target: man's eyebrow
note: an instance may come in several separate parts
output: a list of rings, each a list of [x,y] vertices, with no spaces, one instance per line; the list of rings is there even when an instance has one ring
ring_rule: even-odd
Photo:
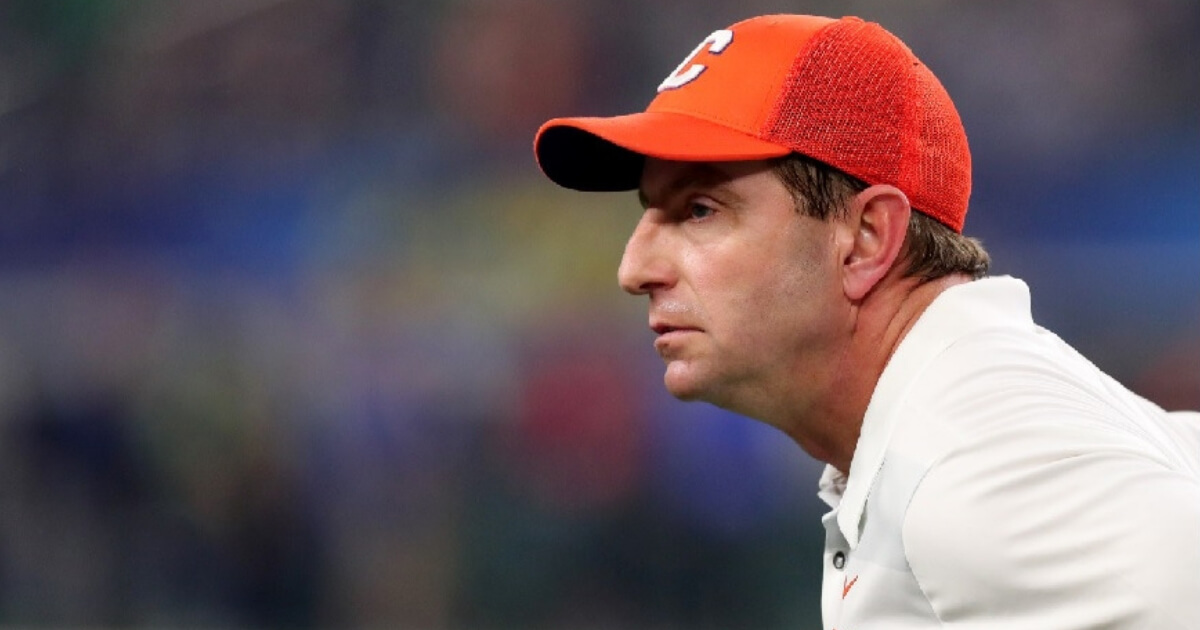
[[[710,163],[695,163],[682,170],[659,191],[658,198],[663,199],[668,199],[689,188],[696,187],[711,187],[730,181],[731,177],[720,169]],[[650,197],[643,188],[639,187],[637,192],[639,201],[644,209],[648,208],[651,203]]]

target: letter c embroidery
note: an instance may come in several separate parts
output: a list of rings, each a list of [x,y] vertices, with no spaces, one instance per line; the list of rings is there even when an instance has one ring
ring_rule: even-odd
[[[707,46],[710,54],[719,55],[733,40],[733,31],[726,29],[722,29],[713,32],[701,42],[657,88],[658,93],[668,90],[676,89],[696,79],[708,66],[701,64],[691,64],[692,60]]]

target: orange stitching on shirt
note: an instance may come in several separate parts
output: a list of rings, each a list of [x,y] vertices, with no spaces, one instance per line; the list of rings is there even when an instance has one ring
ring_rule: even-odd
[[[844,581],[842,598],[845,599],[850,590],[851,590],[859,578],[857,574],[854,578],[847,581],[844,577]]]

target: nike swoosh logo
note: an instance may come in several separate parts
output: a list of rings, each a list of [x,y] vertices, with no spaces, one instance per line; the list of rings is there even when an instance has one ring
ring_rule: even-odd
[[[847,581],[844,578],[843,593],[842,598],[845,599],[848,594],[858,580],[858,576],[857,575]]]

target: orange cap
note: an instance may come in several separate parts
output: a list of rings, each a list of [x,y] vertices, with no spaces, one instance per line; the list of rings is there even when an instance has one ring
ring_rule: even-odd
[[[961,233],[971,188],[970,153],[961,120],[951,100],[938,80],[899,39],[878,25],[852,17],[838,19],[793,15],[769,15],[746,20],[710,34],[663,82],[645,112],[606,118],[583,117],[551,119],[540,128],[533,144],[539,166],[550,179],[564,187],[586,191],[632,190],[638,187],[645,156],[678,161],[729,161],[766,159],[799,152],[871,184],[891,184],[904,191],[915,208]]]

